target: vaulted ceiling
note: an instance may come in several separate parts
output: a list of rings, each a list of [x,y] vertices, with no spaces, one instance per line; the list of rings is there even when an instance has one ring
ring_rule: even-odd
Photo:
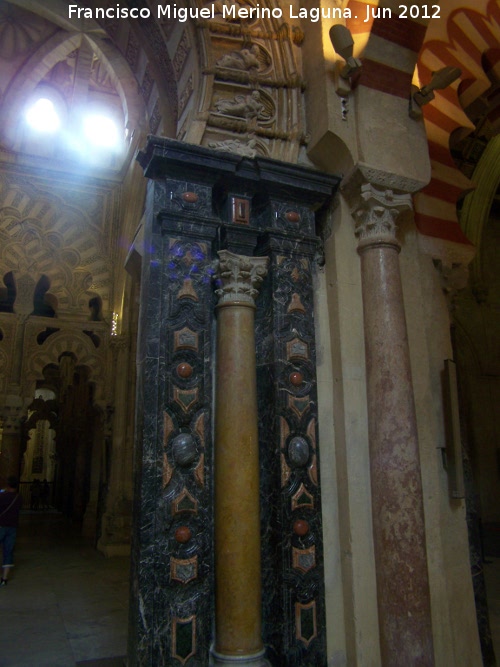
[[[258,152],[294,161],[308,134],[299,107],[306,81],[302,79],[300,45],[309,37],[297,21],[289,26],[242,21],[183,22],[165,19],[131,20],[111,18],[97,19],[70,17],[65,1],[0,0],[0,275],[12,271],[21,285],[47,275],[58,314],[86,319],[91,298],[98,296],[106,319],[116,310],[122,296],[113,276],[115,268],[122,265],[141,211],[137,201],[133,214],[128,204],[135,192],[140,200],[144,192],[133,166],[134,153],[150,132],[252,155]],[[421,20],[422,38],[415,81],[428,82],[433,70],[450,63],[463,69],[461,82],[436,94],[435,100],[424,108],[433,172],[432,181],[416,199],[417,225],[424,234],[468,242],[457,223],[456,204],[471,185],[476,165],[490,139],[497,134],[500,116],[499,8],[495,0],[444,0],[440,5],[440,19]],[[122,128],[124,137],[119,150],[110,153],[90,147],[79,131],[83,109],[106,109]],[[56,139],[36,139],[24,125],[24,112],[28,101],[42,92],[61,108],[63,130]],[[377,23],[349,20],[359,55],[363,60],[370,35]],[[378,42],[397,45],[397,39],[376,28]],[[352,0],[344,4],[364,16],[366,3]],[[245,107],[241,115],[225,113],[238,98]],[[253,101],[245,96],[249,87],[260,87],[259,98]],[[369,56],[377,59],[376,41],[372,40]],[[107,6],[102,3],[83,3],[82,6]]]

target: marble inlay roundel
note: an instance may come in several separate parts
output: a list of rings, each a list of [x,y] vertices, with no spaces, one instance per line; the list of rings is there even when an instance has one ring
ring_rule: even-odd
[[[291,462],[295,465],[301,467],[306,465],[309,459],[310,454],[310,450],[309,445],[303,437],[298,436],[291,439],[288,448],[288,454]]]
[[[299,386],[302,384],[303,380],[303,375],[299,372],[292,372],[289,377],[290,381],[293,386]]]
[[[175,537],[176,541],[182,544],[188,543],[192,536],[191,530],[186,526],[181,526],[176,529],[175,533]]]
[[[295,223],[300,221],[300,214],[296,211],[291,210],[287,212],[285,216],[288,221],[291,222]]]
[[[294,522],[293,526],[293,530],[296,535],[301,536],[301,537],[306,535],[309,531],[309,525],[307,521],[300,519],[299,519]]]
[[[182,194],[182,198],[185,202],[190,203],[195,203],[198,201],[198,197],[199,198],[197,194],[193,192],[186,192]]]
[[[187,362],[183,362],[177,365],[176,371],[179,377],[183,378],[184,379],[191,377],[193,370],[192,366],[188,363]]]
[[[173,454],[176,464],[182,467],[190,465],[195,459],[197,455],[197,451],[196,442],[192,435],[185,433],[181,433],[173,439]]]

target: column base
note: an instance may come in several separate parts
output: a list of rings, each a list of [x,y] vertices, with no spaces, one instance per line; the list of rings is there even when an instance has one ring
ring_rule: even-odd
[[[210,667],[228,667],[232,666],[259,667],[271,667],[270,663],[265,657],[265,648],[257,653],[242,655],[221,654],[216,652],[212,646],[211,653]]]

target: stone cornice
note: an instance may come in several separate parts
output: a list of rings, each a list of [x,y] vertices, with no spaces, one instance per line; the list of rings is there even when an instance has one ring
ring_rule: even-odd
[[[349,202],[352,199],[364,184],[370,184],[380,190],[390,190],[405,193],[412,194],[420,190],[427,185],[427,181],[422,181],[406,177],[405,175],[385,172],[368,165],[360,162],[345,175],[341,183],[341,191]]]

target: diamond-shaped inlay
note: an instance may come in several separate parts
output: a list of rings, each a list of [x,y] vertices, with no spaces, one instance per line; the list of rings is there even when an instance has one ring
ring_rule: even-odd
[[[295,358],[309,359],[309,348],[307,343],[303,341],[298,338],[295,338],[287,343],[287,359],[289,360]]]
[[[176,351],[180,349],[190,349],[198,352],[198,334],[186,327],[174,333],[174,348]]]
[[[170,435],[174,429],[174,423],[168,412],[163,412],[163,446],[166,447]],[[174,470],[168,459],[167,453],[165,451],[163,454],[163,489],[169,484],[173,474]]]
[[[281,444],[281,448],[284,449],[287,440],[290,433],[290,429],[288,424],[286,420],[282,417],[280,417],[280,428]]]
[[[308,508],[312,509],[314,506],[314,500],[312,495],[306,488],[302,482],[297,492],[292,496],[292,511],[299,508]]]
[[[288,404],[291,409],[295,412],[300,419],[302,416],[308,409],[310,405],[310,399],[309,395],[301,397],[296,397],[289,394],[288,397]]]
[[[199,298],[194,288],[193,283],[191,278],[185,278],[182,287],[179,291],[177,295],[177,299],[184,299],[188,298],[199,302]]]
[[[285,456],[283,452],[281,452],[281,484],[282,488],[286,486],[290,478],[291,474],[291,469],[288,465]]]
[[[174,391],[174,401],[181,406],[184,411],[188,412],[191,407],[197,402],[198,398],[198,388],[187,390],[182,390],[175,386]]]
[[[182,618],[174,617],[172,625],[172,656],[178,660],[183,665],[196,653],[196,616],[193,615],[187,618]]]
[[[312,418],[309,423],[307,427],[307,431],[306,432],[311,442],[313,449],[316,450],[316,419]]]
[[[304,643],[306,648],[317,635],[316,607],[316,603],[314,600],[306,604],[302,604],[298,602],[295,605],[296,635],[296,638]]]
[[[166,453],[163,453],[163,473],[162,477],[163,481],[163,488],[166,488],[170,482],[173,472],[173,468],[170,464]]]
[[[298,293],[293,293],[288,307],[286,312],[306,312],[305,308]]]
[[[181,582],[183,585],[197,578],[198,574],[198,557],[194,556],[193,558],[187,559],[182,559],[170,558],[170,576],[171,580]]]
[[[171,433],[174,429],[174,425],[172,419],[168,413],[164,412],[163,426],[164,426],[163,442],[166,447],[166,445],[169,437]]]
[[[198,434],[200,441],[201,446],[204,447],[205,445],[205,414],[200,414],[196,421],[194,428],[195,432]]]
[[[292,546],[292,563],[294,568],[299,570],[305,573],[316,566],[315,548],[314,545],[307,549],[299,549]]]
[[[175,515],[183,512],[197,514],[198,510],[198,502],[189,492],[185,487],[182,492],[176,497],[172,503],[172,513]]]
[[[204,487],[204,482],[205,484],[204,477],[205,463],[205,459],[204,454],[201,454],[200,459],[194,471],[194,475],[196,480],[201,487]]]
[[[307,429],[307,435],[308,435],[314,451],[308,471],[308,474],[311,481],[315,486],[318,486],[318,471],[316,451],[316,422],[315,418],[312,418],[309,423]]]
[[[316,486],[318,486],[318,476],[317,457],[314,453],[311,459],[311,463],[308,469],[308,475],[312,483]]]

